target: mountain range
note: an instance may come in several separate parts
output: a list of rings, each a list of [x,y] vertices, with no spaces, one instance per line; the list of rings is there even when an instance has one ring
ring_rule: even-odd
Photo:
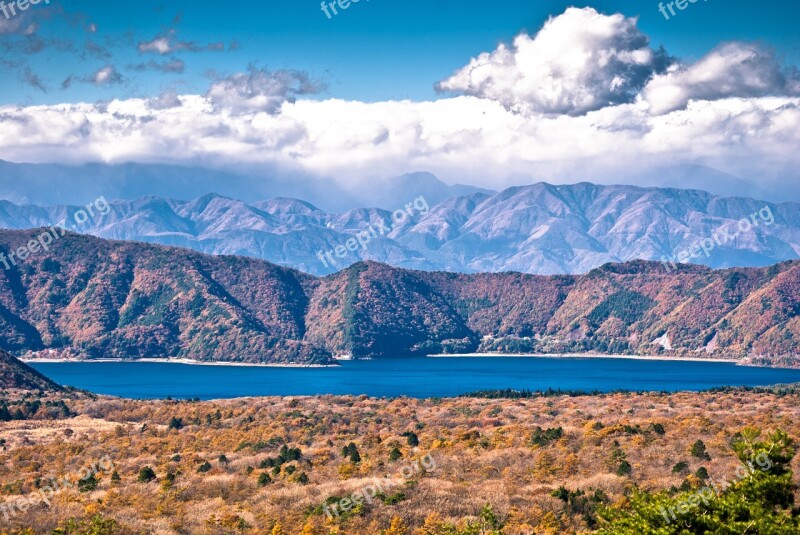
[[[660,263],[640,261],[605,265],[584,275],[541,276],[516,273],[464,274],[407,270],[373,262],[361,262],[329,276],[317,277],[252,258],[208,255],[189,250],[141,243],[112,241],[67,232],[43,249],[31,246],[47,229],[0,231],[0,251],[6,259],[13,250],[23,259],[0,271],[0,347],[17,355],[56,358],[189,358],[206,361],[329,364],[336,358],[387,358],[395,356],[484,351],[517,352],[599,352],[743,359],[749,363],[796,366],[800,339],[800,262],[785,262],[768,267],[715,270],[700,266],[680,265],[669,271]]]
[[[738,197],[722,197],[696,190],[595,185],[587,183],[558,186],[542,183],[496,192],[477,192],[440,199],[453,191],[430,192],[430,180],[419,176],[419,188],[392,192],[396,209],[405,210],[405,214],[381,208],[357,208],[338,213],[327,212],[304,200],[285,198],[249,203],[211,193],[187,202],[151,196],[133,200],[113,200],[103,216],[77,218],[72,230],[109,239],[141,241],[189,248],[205,253],[249,256],[316,275],[331,274],[361,260],[371,260],[411,269],[470,273],[515,271],[534,274],[582,274],[609,262],[669,259],[729,229],[737,236],[715,242],[707,254],[700,254],[690,260],[713,268],[763,266],[800,257],[800,203],[773,203]],[[0,201],[0,227],[18,229],[50,226],[62,220],[74,223],[79,206],[43,207]],[[355,236],[371,230],[368,243],[356,244]],[[737,229],[742,219],[751,221],[743,232]]]
[[[302,198],[327,210],[343,211],[364,206],[376,206],[394,210],[397,200],[405,197],[409,190],[424,196],[433,204],[455,196],[477,193],[490,193],[491,190],[465,185],[447,185],[430,173],[420,172],[369,180],[353,180],[343,183],[316,177],[275,172],[263,168],[231,170],[160,164],[126,163],[113,165],[98,163],[78,165],[14,163],[0,160],[0,198],[21,204],[50,205],[65,203],[81,205],[98,198],[134,200],[146,196],[188,200],[213,192],[250,203],[277,197]]]

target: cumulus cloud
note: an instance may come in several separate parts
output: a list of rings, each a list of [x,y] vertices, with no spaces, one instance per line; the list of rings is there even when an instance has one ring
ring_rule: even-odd
[[[796,69],[785,69],[772,52],[758,45],[737,42],[720,45],[696,63],[690,66],[675,64],[665,73],[654,77],[644,89],[643,98],[648,102],[653,113],[659,114],[685,108],[691,100],[714,100],[733,97],[752,97],[800,95],[800,75]]]
[[[248,72],[236,74],[216,81],[211,87],[206,95],[210,102],[218,109],[226,109],[233,113],[263,112],[274,114],[279,111],[284,102],[294,102],[298,96],[318,93],[324,89],[324,84],[312,80],[307,73],[291,70],[281,70],[271,71],[251,66]]]
[[[113,65],[108,65],[97,70],[94,75],[87,80],[96,85],[104,85],[117,84],[123,82],[124,78],[115,68]]]
[[[303,71],[256,69],[228,76],[214,76],[207,93],[188,95],[169,90],[154,98],[39,106],[0,106],[0,159],[33,162],[145,161],[192,164],[263,165],[345,180],[395,175],[424,168],[452,182],[470,182],[495,187],[541,179],[557,181],[595,180],[600,172],[613,178],[640,164],[708,165],[740,176],[800,168],[800,94],[796,72],[782,68],[774,55],[752,45],[728,44],[714,50],[694,65],[683,65],[652,48],[633,20],[619,15],[607,16],[590,9],[572,9],[550,20],[536,36],[520,35],[513,44],[482,55],[440,85],[440,89],[467,94],[428,102],[394,101],[368,103],[335,99],[302,99],[325,88]],[[66,78],[64,87],[74,82],[109,84],[124,80],[111,64],[90,76]],[[141,68],[169,69],[170,58],[156,57]],[[156,53],[174,45],[168,38],[164,44],[152,44]]]
[[[579,115],[608,106],[632,101],[654,73],[663,71],[670,61],[664,51],[651,49],[648,37],[638,30],[636,18],[627,18],[620,14],[604,15],[591,8],[569,8],[562,14],[547,21],[542,29],[533,37],[524,33],[517,36],[511,46],[501,44],[494,52],[481,54],[449,78],[437,83],[436,90],[461,93],[497,101],[510,110],[527,113],[549,113]]]

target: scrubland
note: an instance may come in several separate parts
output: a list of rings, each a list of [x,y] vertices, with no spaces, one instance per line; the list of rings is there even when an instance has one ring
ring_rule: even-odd
[[[548,396],[517,399],[456,398],[450,399],[378,399],[363,397],[251,398],[219,401],[140,401],[72,394],[65,401],[69,414],[53,410],[52,399],[20,420],[0,422],[0,498],[7,505],[0,517],[0,533],[91,533],[217,534],[228,533],[304,534],[427,535],[471,533],[536,534],[590,533],[605,526],[598,509],[623,506],[634,488],[653,491],[696,488],[707,478],[731,480],[741,464],[729,447],[733,438],[748,429],[783,430],[791,437],[800,437],[800,409],[797,390],[781,391],[730,390],[702,393]],[[88,481],[79,482],[91,465],[97,469]],[[52,479],[72,482],[56,488]]]

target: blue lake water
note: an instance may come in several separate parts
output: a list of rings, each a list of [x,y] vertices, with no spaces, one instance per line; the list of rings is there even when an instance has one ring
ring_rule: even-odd
[[[480,390],[507,388],[537,390],[555,389],[570,390],[694,391],[723,386],[763,386],[800,381],[800,370],[774,369],[736,366],[728,363],[585,358],[553,358],[471,357],[467,358],[425,358],[343,362],[340,367],[320,368],[292,368],[225,366],[204,366],[183,364],[138,362],[60,363],[36,363],[31,366],[57,382],[102,394],[148,399],[165,397],[210,399],[271,395],[364,394],[375,397],[449,397]]]

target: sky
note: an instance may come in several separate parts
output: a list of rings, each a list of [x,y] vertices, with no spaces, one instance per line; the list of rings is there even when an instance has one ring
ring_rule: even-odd
[[[678,4],[646,0],[566,2],[552,0],[481,2],[470,0],[365,0],[335,9],[314,0],[221,2],[213,1],[130,2],[43,0],[23,11],[7,0],[0,21],[0,160],[31,163],[156,162],[229,167],[260,165],[343,181],[431,170],[446,181],[498,187],[541,179],[570,182],[580,179],[607,181],[622,174],[635,178],[670,165],[703,165],[749,180],[774,184],[797,179],[800,93],[800,3],[771,0],[680,0]]]

